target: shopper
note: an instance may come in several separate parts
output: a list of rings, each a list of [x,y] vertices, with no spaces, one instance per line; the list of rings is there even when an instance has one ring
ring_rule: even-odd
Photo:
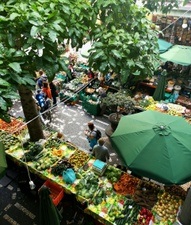
[[[69,72],[68,75],[69,80],[72,80],[74,76],[74,67],[72,62],[71,61],[68,67]]]
[[[45,120],[49,120],[51,123],[52,119],[51,114],[51,110],[50,110],[52,106],[52,100],[47,96],[45,96],[45,104],[44,111],[42,115]]]
[[[98,140],[98,144],[93,147],[93,150],[92,155],[96,157],[95,158],[100,160],[104,162],[107,162],[108,161],[110,157],[109,152],[107,147],[105,146],[104,145],[105,142],[103,138],[101,138]]]
[[[43,87],[43,83],[46,82],[47,82],[48,79],[46,74],[45,74],[43,70],[40,70],[39,73],[40,77],[37,79],[36,83],[37,89],[41,89]]]
[[[50,82],[49,86],[50,86],[52,97],[54,107],[57,103],[57,100],[58,94],[56,86],[53,82]]]
[[[88,129],[84,132],[88,140],[90,147],[89,151],[90,150],[91,152],[93,148],[97,143],[97,134],[95,126],[93,122],[89,122],[88,125]]]
[[[93,79],[95,75],[91,68],[90,68],[87,73],[89,79]]]
[[[37,101],[40,108],[40,112],[43,112],[45,109],[45,97],[44,92],[43,94],[39,88],[37,91],[36,97],[35,95],[35,98]]]
[[[50,87],[48,83],[49,82],[45,82],[44,84],[43,82],[43,86],[42,90],[45,95],[50,99],[52,99],[52,96]]]

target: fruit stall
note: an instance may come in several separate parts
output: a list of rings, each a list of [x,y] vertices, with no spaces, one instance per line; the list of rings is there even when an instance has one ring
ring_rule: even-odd
[[[105,225],[143,225],[152,224],[169,225],[176,221],[177,214],[182,204],[186,197],[186,191],[180,186],[174,185],[168,187],[147,179],[140,179],[111,165],[107,165],[103,175],[99,175],[92,169],[95,162],[95,158],[71,143],[66,141],[56,132],[52,131],[48,137],[44,140],[34,143],[28,141],[23,142],[27,134],[27,130],[22,121],[13,118],[11,123],[7,124],[0,120],[0,137],[5,147],[6,155],[20,166],[27,166],[31,172],[46,180],[50,181],[62,187],[65,193],[74,194],[77,200],[88,205],[84,211]],[[76,179],[72,184],[65,182],[62,173],[70,167],[75,171]],[[18,126],[22,128],[14,134],[14,130],[18,130]]]
[[[191,111],[190,107],[187,107],[182,105],[177,102],[177,104],[175,103],[171,103],[155,101],[152,96],[147,96],[146,98],[139,100],[137,100],[136,106],[140,111],[149,110],[157,111],[171,115],[175,116],[179,116],[184,117],[187,122],[190,123],[191,123]]]

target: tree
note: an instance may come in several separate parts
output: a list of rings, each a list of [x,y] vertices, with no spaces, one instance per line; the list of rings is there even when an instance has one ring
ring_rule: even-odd
[[[112,70],[118,74],[122,84],[126,84],[128,79],[141,75],[142,77],[151,76],[155,69],[155,65],[153,62],[158,58],[157,41],[157,31],[152,27],[153,25],[146,17],[149,11],[145,8],[141,8],[136,5],[133,0],[126,1],[124,0],[108,0],[106,1],[98,0],[93,2],[93,7],[99,16],[96,26],[90,35],[92,39],[92,48],[90,52],[89,62],[91,66],[105,74],[110,70]]]
[[[61,57],[61,53],[58,48],[58,44],[63,42],[65,40],[70,40],[73,47],[81,46],[83,38],[87,35],[90,25],[96,21],[91,15],[91,5],[85,0],[74,0],[70,1],[66,0],[2,0],[0,4],[0,41],[2,45],[0,49],[0,78],[5,82],[0,86],[3,86],[1,93],[3,97],[0,98],[0,105],[2,118],[8,118],[7,110],[11,105],[10,97],[4,87],[9,86],[13,88],[13,91],[17,89],[20,96],[21,102],[28,128],[31,141],[36,141],[44,137],[40,120],[38,117],[38,111],[32,96],[35,85],[35,71],[42,69],[47,73],[49,81],[53,79],[56,72],[60,70],[66,70],[67,66],[65,60]]]

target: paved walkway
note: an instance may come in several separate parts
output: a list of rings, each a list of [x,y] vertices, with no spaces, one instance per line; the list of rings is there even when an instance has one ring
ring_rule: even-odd
[[[102,137],[106,140],[105,144],[108,148],[110,153],[110,164],[115,165],[121,164],[121,163],[111,144],[109,139],[105,133],[105,129],[109,126],[109,122],[107,116],[93,116],[85,112],[80,104],[72,105],[68,105],[62,102],[59,102],[58,105],[51,110],[52,117],[52,121],[47,128],[48,129],[52,129],[61,132],[64,136],[66,140],[72,143],[78,147],[78,148],[88,152],[89,146],[89,144],[84,134],[84,130],[87,129],[87,124],[89,121],[93,121],[96,127],[101,131],[102,135]],[[21,106],[19,102],[15,102],[14,106],[10,112],[12,116],[19,117],[17,116],[23,117],[22,107]]]

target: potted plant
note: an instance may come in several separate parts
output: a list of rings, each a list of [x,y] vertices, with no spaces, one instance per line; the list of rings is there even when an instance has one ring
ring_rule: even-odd
[[[119,92],[113,93],[109,92],[106,97],[101,100],[101,104],[100,104],[102,111],[107,111],[109,112],[109,116],[108,118],[111,124],[111,127],[113,131],[115,130],[118,124],[121,117],[121,116],[131,114],[135,112],[135,102],[134,100],[127,91],[121,90]]]

